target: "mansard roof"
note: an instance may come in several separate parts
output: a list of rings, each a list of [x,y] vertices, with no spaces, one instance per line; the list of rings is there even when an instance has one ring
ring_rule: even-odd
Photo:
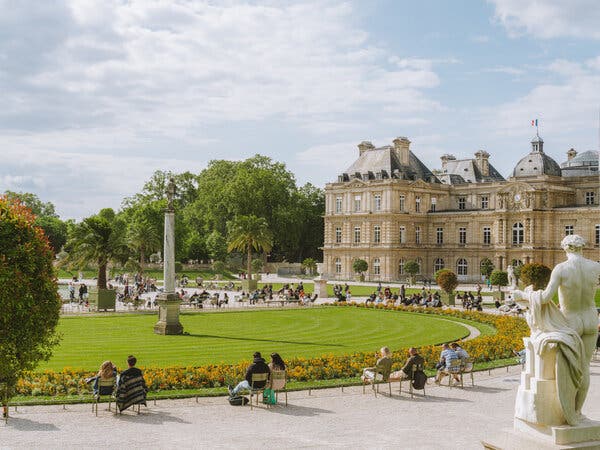
[[[463,159],[459,160],[455,159],[447,159],[445,169],[439,177],[443,183],[450,184],[475,183],[501,181],[505,180],[499,172],[488,162],[488,166],[489,170],[488,175],[484,175],[474,159]]]
[[[431,171],[409,150],[409,165],[402,165],[400,160],[393,146],[382,146],[384,147],[372,148],[364,151],[354,163],[344,171],[340,177],[344,182],[354,178],[367,179],[377,179],[394,178],[410,180],[416,180],[420,179],[429,182],[439,183],[439,181]]]

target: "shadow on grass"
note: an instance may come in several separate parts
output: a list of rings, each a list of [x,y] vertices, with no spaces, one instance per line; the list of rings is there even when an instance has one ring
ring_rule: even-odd
[[[13,417],[9,416],[8,421],[6,424],[6,427],[15,429],[21,431],[59,431],[59,428],[53,424],[49,423],[43,423],[34,421],[27,419],[17,417]],[[1,419],[3,423],[5,419]]]
[[[292,344],[313,346],[332,347],[339,347],[341,348],[346,346],[342,344],[327,344],[320,342],[315,343],[313,342],[291,341],[271,339],[251,338],[241,337],[199,334],[190,333],[182,336],[187,336],[197,338],[210,338],[231,340],[244,341],[264,342],[268,342],[282,344]]]

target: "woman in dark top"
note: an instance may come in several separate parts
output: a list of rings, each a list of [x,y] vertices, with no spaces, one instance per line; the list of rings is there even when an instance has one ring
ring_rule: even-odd
[[[281,357],[278,353],[272,353],[271,356],[271,361],[269,364],[269,368],[272,370],[285,370],[286,367],[284,362]]]

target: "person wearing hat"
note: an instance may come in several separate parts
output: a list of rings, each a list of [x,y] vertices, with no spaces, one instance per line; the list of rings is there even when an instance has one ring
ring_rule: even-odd
[[[248,390],[251,388],[252,376],[254,374],[260,374],[265,373],[270,374],[270,370],[264,359],[259,352],[255,352],[253,356],[253,363],[248,368],[246,372],[245,379],[238,383],[235,388],[228,386],[230,396],[235,396],[241,390]],[[264,381],[259,381],[255,382],[254,387],[256,389],[263,389],[267,383],[267,380]]]

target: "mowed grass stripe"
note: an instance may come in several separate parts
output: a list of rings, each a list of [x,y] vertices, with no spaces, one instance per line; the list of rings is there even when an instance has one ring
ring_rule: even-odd
[[[67,367],[96,370],[102,361],[110,359],[122,367],[128,354],[136,354],[142,366],[170,366],[203,365],[213,363],[233,363],[249,359],[254,351],[261,351],[265,356],[276,350],[286,358],[297,356],[312,357],[327,354],[344,354],[360,351],[375,351],[385,344],[393,348],[432,344],[453,340],[469,333],[459,322],[451,322],[435,316],[354,308],[311,308],[307,309],[264,310],[182,314],[181,320],[188,335],[178,336],[160,336],[153,333],[156,315],[109,315],[105,317],[65,317],[60,319],[59,330],[63,338],[52,359],[39,368],[57,370]]]

